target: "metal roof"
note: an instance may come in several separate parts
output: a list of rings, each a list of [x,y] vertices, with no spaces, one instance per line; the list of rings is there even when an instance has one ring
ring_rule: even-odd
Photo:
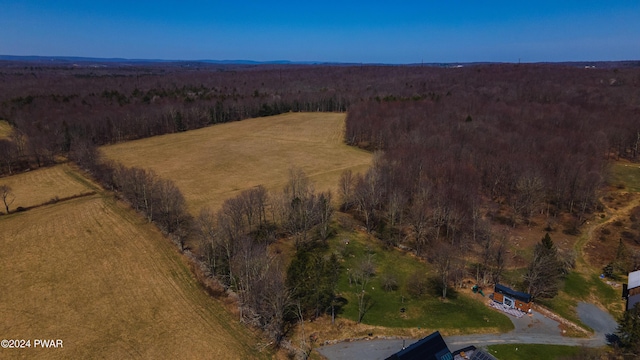
[[[640,287],[640,270],[629,273],[628,282],[628,289],[632,289],[638,287]]]
[[[495,284],[495,285],[494,291],[502,294],[507,295],[528,303],[529,302],[531,301],[531,295],[527,293],[516,291],[503,285],[499,284]]]

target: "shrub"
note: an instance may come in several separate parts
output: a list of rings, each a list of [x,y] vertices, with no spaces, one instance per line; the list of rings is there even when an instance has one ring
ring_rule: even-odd
[[[410,275],[407,281],[407,291],[412,297],[417,298],[421,297],[427,293],[429,281],[424,272],[420,271],[416,271]]]
[[[397,290],[398,286],[398,278],[395,274],[388,272],[386,272],[382,274],[380,279],[381,285],[384,290],[388,292]]]
[[[623,231],[621,234],[621,236],[627,239],[631,239],[635,238],[635,236],[632,232],[628,231]]]

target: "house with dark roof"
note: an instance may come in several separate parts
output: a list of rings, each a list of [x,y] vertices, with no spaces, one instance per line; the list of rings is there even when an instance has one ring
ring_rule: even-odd
[[[626,298],[627,302],[626,307],[627,310],[631,310],[636,303],[640,303],[640,270],[629,273],[628,279],[628,283],[625,288],[623,285],[623,298]]]
[[[453,360],[453,356],[446,344],[440,333],[437,331],[430,335],[416,342],[387,358],[386,360]]]
[[[428,336],[390,356],[385,360],[497,360],[493,356],[474,346],[469,346],[451,353],[440,333],[437,331]]]
[[[517,309],[524,312],[530,312],[532,303],[531,302],[532,298],[531,295],[523,292],[516,291],[510,288],[500,284],[495,284],[493,298],[493,300],[506,306],[507,307]]]

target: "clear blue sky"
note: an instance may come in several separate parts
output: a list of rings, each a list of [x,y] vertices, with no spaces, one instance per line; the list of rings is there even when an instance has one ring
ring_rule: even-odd
[[[479,61],[522,62],[588,60],[640,60],[640,0],[611,0],[495,1],[487,0],[359,1],[337,0],[261,1],[87,0],[0,0],[0,55],[73,56],[187,60],[208,59],[222,60],[239,59],[263,61],[272,60],[403,63],[432,62],[468,62]]]

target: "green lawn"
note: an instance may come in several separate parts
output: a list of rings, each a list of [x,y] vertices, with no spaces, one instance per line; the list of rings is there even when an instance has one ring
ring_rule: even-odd
[[[359,313],[357,286],[349,284],[348,271],[355,269],[362,260],[370,258],[375,267],[375,274],[366,285],[366,295],[370,300],[370,307],[364,315],[362,322],[371,325],[402,328],[427,328],[444,330],[448,329],[456,333],[474,333],[499,330],[504,333],[514,328],[511,321],[504,315],[490,309],[482,303],[488,299],[479,295],[472,297],[457,293],[450,288],[448,299],[441,300],[439,290],[431,284],[426,294],[416,298],[411,296],[407,289],[407,280],[415,271],[420,271],[426,280],[434,275],[427,265],[413,256],[395,249],[383,249],[379,241],[365,236],[352,233],[340,233],[331,243],[331,248],[339,254],[342,259],[342,270],[337,291],[348,301],[340,316],[357,321]],[[398,289],[386,292],[381,285],[385,273],[392,273],[398,280]],[[345,239],[349,239],[349,243],[345,245]],[[405,311],[401,312],[402,307]]]
[[[610,174],[609,183],[614,186],[619,186],[624,185],[626,191],[635,192],[640,192],[640,168],[637,164],[615,163],[610,166]]]
[[[576,356],[590,350],[586,350],[579,347],[571,346],[552,345],[530,344],[501,344],[488,346],[488,352],[499,360],[534,360],[539,359],[544,360],[561,359],[567,357]]]

